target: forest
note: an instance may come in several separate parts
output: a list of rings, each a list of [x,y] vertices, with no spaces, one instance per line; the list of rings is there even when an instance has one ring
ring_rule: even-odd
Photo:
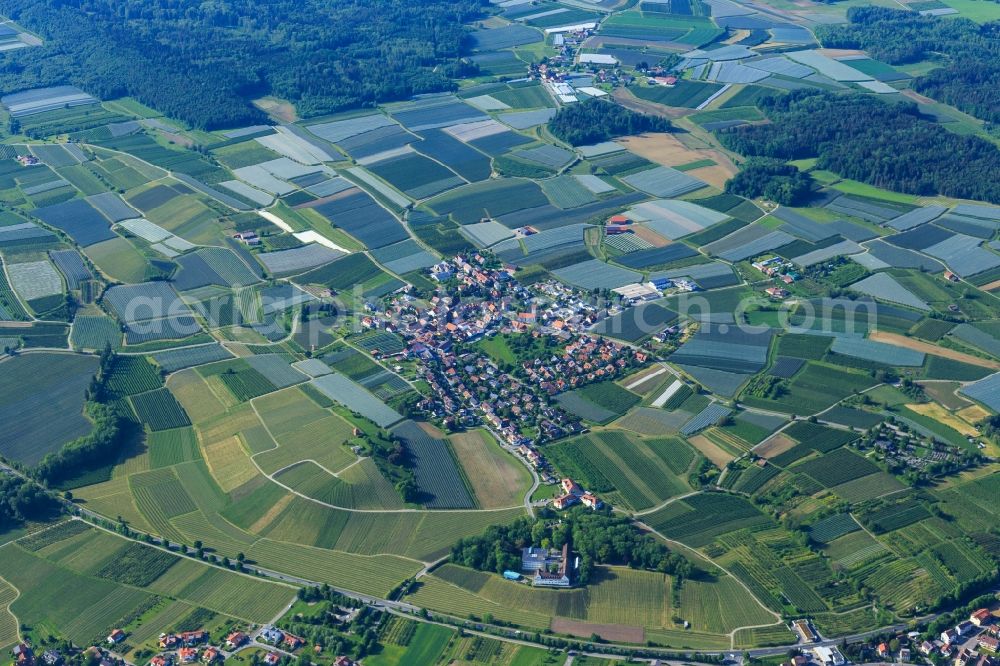
[[[742,167],[739,173],[725,183],[725,192],[748,198],[763,198],[783,205],[792,206],[804,205],[812,192],[813,179],[794,166],[775,160],[764,158],[751,158]]]
[[[789,160],[818,157],[817,167],[835,172],[841,176],[891,190],[918,195],[941,195],[1000,203],[1000,150],[993,144],[975,136],[959,136],[923,118],[915,104],[907,102],[884,102],[869,95],[836,96],[828,93],[800,90],[783,96],[762,98],[757,104],[772,122],[764,125],[742,126],[720,131],[718,137],[725,147],[744,155]]]
[[[650,536],[641,534],[627,518],[582,510],[571,511],[560,514],[561,521],[553,522],[555,515],[549,510],[544,510],[538,519],[522,518],[509,525],[495,525],[488,528],[482,535],[461,540],[452,549],[452,561],[477,570],[501,573],[506,570],[520,571],[521,565],[521,549],[529,546],[559,549],[568,542],[572,551],[580,556],[581,562],[577,582],[584,586],[589,580],[595,564],[615,564],[657,571],[689,579],[700,573],[686,558],[673,552]]]
[[[463,24],[480,15],[487,0],[422,0],[419,13],[406,0],[272,0],[268,2],[234,0],[224,3],[181,0],[0,0],[0,13],[44,37],[45,46],[0,55],[0,89],[10,92],[48,85],[73,84],[101,99],[129,96],[198,128],[211,129],[263,122],[265,116],[248,102],[266,94],[293,101],[300,116],[308,117],[454,87],[453,77],[467,74],[470,66],[460,60],[468,36]]]
[[[563,141],[575,146],[597,143],[621,136],[633,135],[645,132],[668,132],[672,129],[668,120],[635,112],[617,104],[590,98],[587,102],[563,106],[550,121],[549,128],[553,135]]]
[[[818,27],[817,34],[824,46],[831,48],[864,49],[874,58],[893,64],[913,63],[928,59],[940,59],[943,66],[913,80],[913,89],[934,99],[951,105],[978,118],[992,122],[1000,122],[1000,21],[980,25],[963,18],[925,17],[910,11],[877,7],[851,7],[847,13],[849,24]]]
[[[29,520],[39,521],[45,519],[58,510],[58,504],[41,486],[21,478],[0,474],[0,534]]]

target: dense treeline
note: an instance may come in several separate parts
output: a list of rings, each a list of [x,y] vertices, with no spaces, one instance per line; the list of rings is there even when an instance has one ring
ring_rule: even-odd
[[[850,7],[847,12],[848,24],[818,26],[815,32],[825,48],[863,49],[874,58],[893,64],[902,64],[920,61],[936,53],[958,56],[965,55],[975,56],[983,51],[996,48],[998,26],[996,22],[980,25],[968,19],[927,17],[908,10],[879,7]]]
[[[1000,21],[981,25],[964,18],[925,17],[910,11],[877,7],[851,7],[847,13],[849,23],[842,25],[820,26],[816,32],[825,47],[863,49],[875,58],[894,64],[910,63],[932,58],[943,58],[943,66],[915,79],[912,86],[915,90],[987,121],[1000,122]]]
[[[206,129],[259,122],[264,116],[247,101],[267,93],[293,101],[300,115],[314,116],[346,108],[452,88],[452,78],[470,68],[459,59],[467,36],[463,24],[478,16],[487,0],[421,0],[418,12],[408,0],[231,0],[224,3],[183,0],[0,0],[0,12],[43,36],[46,45],[0,56],[0,89],[9,92],[45,85],[71,83],[105,100],[129,94],[167,114]]]
[[[506,570],[521,571],[521,549],[530,546],[560,549],[568,542],[581,559],[577,582],[584,585],[588,582],[595,564],[615,564],[661,572],[684,578],[692,577],[697,571],[688,559],[672,552],[652,537],[641,533],[625,518],[597,512],[579,510],[560,514],[561,521],[554,521],[552,515],[542,515],[539,519],[521,518],[511,524],[490,526],[482,535],[460,540],[452,549],[452,561],[474,569],[501,573]]]
[[[1000,55],[997,61],[960,60],[945,68],[937,69],[915,80],[913,86],[917,91],[934,99],[951,105],[975,117],[994,123],[1000,123]]]
[[[585,102],[563,106],[550,121],[549,128],[554,136],[574,146],[584,145],[608,140],[615,137],[632,135],[651,131],[670,132],[671,126],[668,120],[635,112],[615,103],[594,99]]]
[[[810,195],[813,182],[811,177],[794,166],[783,163],[777,160],[762,158],[752,158],[742,167],[740,172],[726,182],[725,188],[726,192],[749,198],[762,198],[784,205],[793,206],[805,203]]]
[[[48,517],[57,510],[59,504],[45,490],[36,484],[22,478],[0,474],[0,534],[29,520],[40,521]]]
[[[725,147],[744,155],[789,160],[818,157],[817,168],[834,171],[841,176],[891,190],[920,195],[941,195],[1000,203],[1000,151],[995,145],[975,136],[960,136],[922,118],[914,103],[886,103],[870,95],[839,96],[811,91],[795,91],[787,95],[763,98],[757,104],[772,122],[767,124],[736,127],[717,133]]]
[[[88,417],[93,423],[93,430],[88,434],[64,445],[58,452],[47,454],[31,472],[34,477],[51,485],[76,476],[86,470],[106,466],[114,461],[121,447],[123,438],[122,419],[117,406],[91,402],[87,402],[85,409]]]

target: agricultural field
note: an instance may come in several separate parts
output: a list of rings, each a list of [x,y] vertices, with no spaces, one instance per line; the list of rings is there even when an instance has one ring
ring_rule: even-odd
[[[548,449],[550,459],[563,475],[572,478],[588,489],[606,496],[608,500],[616,504],[621,503],[635,511],[648,509],[690,489],[686,481],[686,472],[696,457],[694,451],[681,440],[671,438],[643,439],[615,431],[605,431],[562,443]]]
[[[24,541],[5,544],[0,575],[21,592],[10,608],[33,632],[46,631],[79,644],[95,643],[112,628],[126,624],[157,604],[159,599],[178,600],[241,620],[260,622],[268,620],[294,596],[294,587],[265,581],[193,561],[92,528],[70,529],[57,526],[40,533],[45,538],[30,537]],[[55,601],[64,589],[63,585],[74,588],[73,601]],[[148,621],[169,622],[155,614]],[[167,629],[168,625],[160,624],[160,631]],[[52,581],[60,581],[61,585],[53,586]]]
[[[57,451],[66,443],[91,431],[91,424],[84,414],[84,393],[98,367],[97,359],[91,356],[37,353],[5,358],[0,365],[0,455],[28,466],[34,466],[48,453]]]
[[[463,27],[458,13],[427,7],[425,22],[397,12],[374,34],[369,14],[315,20],[316,44],[344,25],[359,72],[309,70],[250,47],[227,49],[228,39],[260,27],[237,7],[223,24],[207,26],[197,11],[184,19],[192,36],[209,30],[227,62],[146,22],[169,62],[156,110],[130,97],[104,101],[46,78],[80,79],[78,54],[102,53],[108,67],[91,68],[91,92],[136,82],[106,81],[120,55],[87,44],[87,25],[68,37],[32,26],[0,25],[0,49],[30,47],[42,37],[71,65],[56,67],[33,49],[34,67],[11,68],[0,140],[0,457],[111,522],[291,577],[486,624],[492,619],[534,633],[688,650],[785,649],[796,642],[784,620],[808,615],[827,639],[899,623],[952,604],[995,572],[1000,400],[1000,215],[992,98],[971,75],[931,70],[955,59],[949,36],[912,42],[941,49],[903,64],[841,5],[769,0],[772,8],[693,0],[569,3],[541,0],[484,3]],[[0,649],[24,636],[99,644],[112,626],[127,628],[130,660],[179,623],[209,616],[211,629],[269,622],[294,598],[294,585],[241,574],[70,520],[52,526],[19,520],[0,536]],[[458,565],[455,545],[522,518],[554,525],[564,516],[550,503],[567,476],[602,499],[608,512],[698,568],[681,578],[640,568],[634,555],[592,565],[590,583],[567,590],[540,589]],[[364,663],[559,665],[565,655],[394,616],[376,627],[379,645]],[[836,142],[783,140],[800,95],[818,105],[908,98],[921,111],[855,131],[845,116]],[[929,449],[943,464],[912,470],[886,454],[885,424],[899,424],[979,457]],[[967,0],[912,3],[914,30],[975,29],[947,12],[984,24],[998,13]],[[55,483],[43,473],[80,447],[86,454],[81,474]],[[17,19],[61,26],[67,3],[43,3]],[[962,48],[969,61],[995,37],[984,33]],[[438,41],[428,54],[413,46],[429,29]],[[585,335],[600,342],[590,356],[574,352]],[[279,30],[269,47],[281,54],[291,39]],[[237,81],[251,56],[258,82]],[[268,19],[294,26],[278,1]],[[113,446],[105,438],[106,419],[119,421]],[[204,104],[190,104],[191,90],[212,90]],[[394,55],[375,68],[366,58],[376,51]],[[152,80],[138,58],[134,80]],[[912,124],[904,143],[886,137]],[[953,164],[960,148],[976,158]],[[830,123],[808,122],[820,137]],[[611,663],[577,655],[575,663]]]
[[[471,485],[478,505],[484,509],[499,508],[514,506],[521,500],[531,484],[531,476],[522,463],[501,448],[493,437],[486,430],[476,430],[457,434],[450,436],[451,448]]]

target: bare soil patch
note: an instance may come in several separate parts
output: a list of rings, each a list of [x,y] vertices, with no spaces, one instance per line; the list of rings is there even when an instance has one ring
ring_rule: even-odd
[[[705,151],[694,150],[684,145],[678,138],[671,134],[657,133],[620,138],[617,142],[632,152],[659,164],[667,166],[676,166],[690,163],[706,158]]]
[[[632,230],[635,236],[648,242],[655,247],[662,247],[667,245],[671,242],[650,229],[641,225],[633,225]]]
[[[981,290],[988,291],[992,291],[1000,288],[1000,279],[995,281],[991,282],[980,287]]]
[[[714,464],[721,469],[735,458],[733,455],[726,451],[703,435],[698,435],[688,439],[689,443],[694,447]]]
[[[295,122],[299,119],[296,111],[293,105],[286,100],[270,96],[251,101],[255,106],[274,118],[282,122],[289,123]]]
[[[881,331],[875,331],[870,334],[870,339],[876,341],[883,342],[966,363],[992,369],[1000,369],[1000,363],[990,360],[977,357],[954,350],[940,347],[898,334]]]
[[[700,179],[713,186],[721,190],[724,189],[726,181],[733,177],[736,172],[735,168],[730,169],[722,164],[716,164],[716,165],[694,169],[687,172],[690,175]]]
[[[551,628],[555,633],[567,634],[583,638],[588,638],[593,634],[597,634],[603,639],[609,641],[640,644],[645,642],[644,628],[639,627],[620,625],[588,623],[555,616],[552,621]]]
[[[797,443],[795,440],[781,433],[777,433],[766,439],[753,449],[754,453],[765,458],[772,458],[793,448]]]

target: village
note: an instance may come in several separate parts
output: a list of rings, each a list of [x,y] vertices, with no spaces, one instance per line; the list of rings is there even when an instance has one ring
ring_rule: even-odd
[[[586,431],[580,420],[561,409],[552,399],[560,393],[594,382],[618,378],[649,361],[648,352],[585,332],[632,301],[627,299],[609,307],[598,306],[585,294],[552,280],[524,287],[513,278],[514,268],[503,266],[478,253],[467,259],[459,255],[430,269],[439,286],[424,306],[408,292],[395,295],[382,312],[366,314],[361,324],[366,328],[390,331],[401,335],[407,343],[399,358],[416,363],[417,375],[431,386],[431,394],[415,403],[416,415],[439,420],[450,431],[486,424],[506,446],[519,453],[549,484],[555,481],[538,445]],[[495,338],[515,357],[513,363],[495,358],[484,341]]]
[[[219,664],[244,651],[251,657],[252,662],[272,666],[277,666],[304,655],[307,647],[305,639],[272,625],[228,631],[218,636],[214,645],[210,632],[202,629],[161,634],[155,639],[156,650],[146,661],[128,662],[119,654],[118,649],[125,644],[128,634],[122,629],[113,629],[101,645],[92,646],[84,650],[61,650],[50,647],[37,656],[33,647],[26,643],[17,644],[11,652],[16,666],[64,666],[68,663],[76,663],[76,657],[81,655],[91,664],[98,666],[125,666],[132,663],[154,666],[181,666],[187,664]],[[346,656],[332,656],[331,666],[357,666],[357,662]],[[337,616],[343,622],[350,622],[358,613],[357,609],[342,609],[343,615]],[[317,656],[323,651],[322,645],[317,644],[312,650]]]
[[[919,631],[902,631],[890,636],[881,636],[870,642],[860,642],[849,645],[820,645],[809,648],[804,647],[781,666],[843,666],[850,663],[888,663],[909,664],[928,662],[939,665],[948,664],[955,666],[997,666],[1000,662],[1000,628],[993,613],[988,608],[978,608],[956,624],[941,631],[939,636],[928,637]],[[791,627],[802,643],[811,645],[823,641],[807,618],[792,621]]]

